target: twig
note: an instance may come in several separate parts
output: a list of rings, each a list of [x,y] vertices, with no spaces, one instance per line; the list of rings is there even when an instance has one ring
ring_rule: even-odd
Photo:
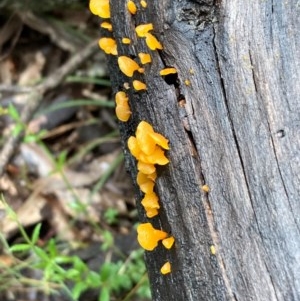
[[[42,100],[44,93],[60,85],[64,78],[74,71],[78,66],[95,53],[98,48],[97,41],[94,41],[81,51],[69,59],[64,65],[54,72],[43,82],[35,87],[35,89],[29,94],[26,102],[27,104],[24,108],[21,114],[21,122],[26,125],[38,108]],[[3,148],[0,153],[0,176],[2,176],[5,168],[15,151],[19,143],[24,135],[24,131],[23,131],[17,135],[10,135],[5,142]]]

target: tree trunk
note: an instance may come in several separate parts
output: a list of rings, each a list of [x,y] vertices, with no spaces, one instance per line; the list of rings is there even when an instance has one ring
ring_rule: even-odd
[[[153,225],[175,235],[176,243],[170,251],[160,245],[152,252],[146,252],[146,259],[154,300],[203,300],[207,301],[238,300],[243,301],[300,300],[300,85],[300,35],[300,10],[299,1],[245,0],[155,0],[147,2],[147,8],[138,7],[137,14],[133,16],[128,13],[125,0],[111,0],[111,19],[118,46],[118,54],[136,58],[139,52],[150,52],[142,39],[135,36],[134,26],[144,23],[153,23],[155,35],[164,47],[162,51],[151,51],[152,63],[145,66],[145,73],[133,75],[147,84],[147,92],[136,92],[131,88],[125,92],[129,93],[132,116],[128,122],[120,124],[127,166],[134,180],[136,176],[136,163],[129,153],[126,144],[128,137],[134,133],[139,120],[145,120],[152,124],[155,130],[170,139],[169,164],[159,168],[155,189],[160,198],[161,207],[159,216],[150,220]],[[131,86],[132,79],[125,76],[118,69],[115,57],[110,56],[109,63],[114,91],[122,90],[125,82]],[[158,72],[166,66],[176,67],[178,74],[177,80],[167,84]],[[172,272],[165,276],[160,273],[160,268],[168,260],[172,265]],[[137,204],[141,221],[148,221],[139,203],[142,195],[139,191]],[[132,45],[121,44],[122,37],[130,37]],[[209,193],[202,189],[204,183],[210,187]],[[215,247],[216,253],[212,252],[211,246]]]

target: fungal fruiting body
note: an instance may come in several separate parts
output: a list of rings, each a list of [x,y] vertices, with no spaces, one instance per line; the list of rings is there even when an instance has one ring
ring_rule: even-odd
[[[138,55],[140,59],[141,63],[141,64],[145,65],[143,64],[151,63],[152,59],[151,61],[151,57],[150,54],[146,53],[139,53]]]
[[[100,26],[102,26],[100,27],[109,30],[107,31],[112,31],[112,27],[111,23],[107,22],[102,22]]]
[[[127,3],[127,8],[129,12],[133,15],[136,14],[137,10],[137,8],[135,4],[132,0],[129,0]]]
[[[147,2],[145,0],[141,0],[140,3],[143,8],[146,8],[147,6]]]
[[[141,24],[137,26],[136,26],[135,30],[139,38],[140,37],[146,37],[146,34],[153,30],[153,25],[152,23],[149,23],[145,24]]]
[[[169,237],[162,240],[162,243],[166,249],[171,249],[171,248],[173,245],[175,241],[175,238],[172,236]]]
[[[90,0],[89,5],[90,10],[93,14],[97,15],[102,18],[110,18],[110,11],[109,0]]]
[[[160,71],[160,75],[163,76],[171,74],[176,74],[177,72],[177,70],[175,68],[171,67],[167,68],[165,68]]]
[[[202,186],[202,189],[203,191],[208,193],[210,190],[209,186],[206,184]]]
[[[154,50],[159,49],[159,50],[163,49],[163,48],[161,44],[157,39],[157,38],[150,33],[146,33],[145,35],[146,41],[146,43],[150,50]]]
[[[99,43],[98,42],[100,48],[107,54],[117,55],[117,45],[115,40],[111,38],[103,37],[104,38],[100,38]]]
[[[126,56],[121,56],[119,57],[118,58],[118,64],[120,69],[126,76],[131,77],[133,76],[133,73],[139,69],[140,69],[140,66],[132,59]]]
[[[145,195],[142,201],[142,204],[146,212],[147,217],[151,218],[157,215],[160,207],[158,198],[154,191],[155,180],[157,175],[155,165],[166,165],[169,161],[163,151],[169,149],[168,140],[163,135],[156,133],[151,125],[145,121],[141,121],[137,127],[135,134],[136,136],[131,136],[128,140],[127,145],[131,153],[137,160],[137,166],[138,170],[137,179],[137,183],[140,189]]]
[[[191,84],[190,80],[186,79],[184,82],[186,86],[190,86]]]
[[[161,268],[160,270],[163,275],[167,274],[171,272],[171,266],[170,262],[166,262]]]
[[[147,88],[146,84],[140,81],[136,80],[133,81],[133,86],[136,91],[144,90],[148,89]]]
[[[125,44],[130,44],[131,42],[132,41],[128,38],[122,38],[122,43]]]
[[[138,238],[137,236],[138,241],[142,248],[146,250],[151,251],[155,249],[156,246],[157,248],[158,242],[167,237],[167,233],[163,231],[155,229],[151,224],[152,223],[141,223],[137,228]]]
[[[156,209],[156,210],[160,208],[160,206],[158,202],[158,197],[155,192],[149,192],[151,193],[146,193],[143,199],[142,199],[141,203],[146,211],[146,212],[150,209]]]
[[[214,245],[211,245],[210,247],[210,251],[212,255],[215,255],[216,254],[216,250]]]
[[[130,118],[131,114],[131,112],[130,107],[128,102],[128,98],[125,92],[121,91],[118,91],[115,96],[116,106],[115,110],[117,118],[121,121],[126,122]]]

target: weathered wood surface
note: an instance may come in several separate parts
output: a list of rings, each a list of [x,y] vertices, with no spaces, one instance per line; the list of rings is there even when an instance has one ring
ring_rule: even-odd
[[[112,22],[119,53],[136,57],[138,52],[149,52],[143,40],[134,35],[134,26],[150,22],[154,24],[155,34],[165,47],[161,52],[152,52],[153,63],[147,67],[144,75],[135,74],[135,78],[141,79],[147,83],[148,89],[145,93],[134,93],[132,89],[128,90],[133,115],[130,121],[121,125],[121,133],[125,145],[128,137],[134,133],[137,123],[141,120],[148,120],[156,130],[169,138],[171,150],[167,153],[171,164],[159,169],[159,176],[155,186],[160,198],[162,207],[159,217],[153,219],[152,224],[171,233],[176,237],[176,246],[170,252],[159,246],[154,252],[147,252],[146,259],[152,288],[153,300],[198,300],[283,301],[300,300],[300,79],[300,6],[298,0],[280,1],[264,0],[232,0],[216,1],[158,0],[148,1],[148,7],[133,17],[127,13],[124,0],[111,0]],[[109,62],[114,91],[122,89],[124,83],[133,81],[120,74],[114,57],[110,57]],[[177,67],[178,73],[178,85],[167,85],[158,72],[165,66]],[[135,163],[125,146],[126,162],[133,178],[136,174]],[[159,271],[161,266],[168,259],[172,264],[172,273],[163,277]],[[132,46],[122,45],[121,38],[126,36],[133,40]],[[207,194],[200,189],[205,182],[212,190]],[[139,213],[142,221],[147,220],[138,202]],[[210,245],[216,246],[216,256],[210,253]],[[186,79],[191,81],[190,87],[183,84]]]

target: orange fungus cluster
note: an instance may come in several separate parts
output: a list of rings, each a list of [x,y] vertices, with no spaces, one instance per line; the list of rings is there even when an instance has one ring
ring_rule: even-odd
[[[133,35],[135,34],[137,38],[142,38],[150,51],[162,50],[163,46],[153,34],[154,28],[152,23],[146,23],[135,26],[135,30],[130,37],[117,38],[113,38],[113,26],[108,20],[111,16],[109,0],[90,0],[89,6],[92,13],[105,20],[100,23],[101,28],[105,30],[107,36],[99,38],[99,46],[106,54],[118,56],[117,61],[120,71],[130,79],[123,85],[126,91],[118,91],[115,95],[115,112],[118,119],[123,122],[127,122],[130,118],[132,113],[129,103],[128,90],[133,88],[133,92],[147,91],[147,84],[141,80],[133,78],[138,74],[142,74],[146,71],[143,65],[152,63],[152,54],[145,52],[141,52],[134,56],[119,55],[118,50],[118,46],[124,47],[135,47]],[[128,148],[137,161],[137,169],[138,171],[136,181],[139,188],[144,194],[141,203],[145,211],[147,218],[151,219],[159,214],[160,206],[159,198],[154,189],[157,176],[156,169],[156,165],[165,165],[169,163],[169,159],[165,156],[165,151],[169,149],[169,140],[159,133],[155,132],[151,124],[145,121],[141,121],[138,125],[135,132],[135,136],[129,137],[127,144]],[[166,249],[170,249],[174,245],[175,239],[164,231],[154,228],[150,222],[146,222],[139,225],[137,229],[138,235],[138,242],[145,250],[150,251],[154,250],[158,245],[160,241]],[[145,0],[127,0],[126,4],[127,12],[133,19],[139,10],[146,10],[148,5]],[[177,73],[176,69],[171,67],[160,70],[160,76]],[[171,266],[170,262],[166,262],[160,270],[162,274],[167,274],[171,272]]]
[[[140,224],[137,229],[138,235],[138,241],[141,246],[146,250],[150,251],[154,250],[157,246],[159,241],[167,237],[168,234],[165,232],[154,228],[151,223],[143,223],[145,224]]]
[[[115,98],[116,106],[115,110],[117,118],[121,121],[126,122],[130,118],[131,114],[130,107],[129,108],[128,98],[125,92],[121,91],[120,91],[116,93]]]

